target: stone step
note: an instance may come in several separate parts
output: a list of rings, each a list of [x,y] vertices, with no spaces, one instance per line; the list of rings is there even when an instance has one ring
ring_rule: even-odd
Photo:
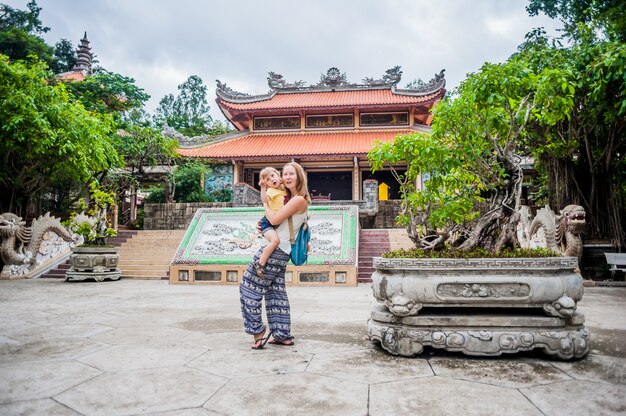
[[[162,249],[150,249],[144,247],[140,249],[128,249],[124,248],[118,251],[121,258],[127,258],[138,255],[147,259],[161,258],[164,256],[169,255],[173,256],[178,248]]]
[[[368,275],[363,275],[359,274],[357,277],[357,282],[360,283],[372,283],[371,275],[367,276]]]
[[[120,261],[122,260],[129,263],[146,264],[169,264],[174,255],[165,257],[165,256],[153,258],[131,256],[127,253],[124,255],[120,255]]]
[[[143,280],[167,280],[170,279],[166,276],[157,275],[143,274],[132,275],[128,274],[122,273],[122,278],[130,279]]]
[[[164,275],[167,270],[169,270],[169,266],[165,267],[161,266],[162,267],[156,266],[145,266],[127,265],[123,265],[123,268],[119,268],[121,269],[123,274],[125,273],[144,274],[149,274]]]
[[[170,263],[175,254],[177,249],[185,234],[186,230],[141,230],[136,233],[133,238],[124,243],[119,249],[120,257],[119,267],[122,271],[122,276],[137,279],[167,279]]]
[[[380,249],[376,250],[372,249],[361,250],[360,248],[359,253],[359,257],[378,257],[381,255],[381,251]]]
[[[65,262],[61,263],[54,268],[49,270],[45,273],[40,276],[40,278],[56,278],[65,277],[66,272],[71,266],[68,258]]]
[[[368,267],[363,267],[359,266],[358,269],[358,273],[368,273],[371,275],[374,271],[375,270],[372,266]]]

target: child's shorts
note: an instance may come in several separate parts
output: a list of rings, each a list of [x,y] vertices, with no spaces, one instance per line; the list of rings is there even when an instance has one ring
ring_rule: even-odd
[[[274,227],[269,221],[266,216],[263,216],[260,221],[261,229],[261,234],[264,234],[269,228],[274,229]]]

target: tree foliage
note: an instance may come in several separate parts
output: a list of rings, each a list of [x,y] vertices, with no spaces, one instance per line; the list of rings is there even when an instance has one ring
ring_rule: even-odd
[[[207,99],[207,88],[200,77],[192,75],[183,83],[178,86],[178,95],[168,94],[161,99],[155,115],[155,120],[158,125],[162,126],[166,124],[183,134],[188,136],[211,135],[226,133],[226,126],[219,122],[214,122],[209,113],[209,107]]]
[[[3,168],[0,172],[0,190],[2,210],[24,213],[28,201],[33,200],[38,193],[65,181],[78,181],[86,183],[96,174],[118,164],[118,156],[109,138],[113,126],[110,117],[89,112],[79,103],[73,101],[63,85],[52,85],[47,80],[49,73],[44,63],[10,62],[7,56],[0,56],[0,129],[2,136],[0,147]]]
[[[39,16],[41,9],[37,4],[35,0],[33,0],[27,3],[27,11],[23,10],[15,9],[5,4],[0,4],[0,32],[12,28],[17,28],[27,33],[40,34],[48,32],[51,28],[43,26]]]
[[[77,55],[76,51],[74,47],[70,41],[66,39],[60,39],[55,45],[53,51],[54,59],[54,63],[52,68],[55,73],[61,73],[70,71],[76,63],[77,59]]]
[[[212,171],[212,167],[202,162],[193,160],[184,162],[174,171],[171,179],[176,185],[174,196],[175,202],[221,202],[230,201],[232,196],[232,191],[229,189],[224,189],[208,194],[204,191],[203,184],[204,180]],[[158,186],[149,189],[150,193],[145,201],[155,203],[171,202],[166,199],[166,188],[162,186]]]
[[[161,178],[165,183],[164,189],[165,198],[168,202],[172,201],[176,186],[169,173],[172,169],[174,159],[177,157],[176,149],[178,145],[178,141],[165,136],[156,128],[144,121],[145,119],[132,118],[126,121],[123,130],[119,130],[116,139],[116,149],[124,157],[125,169],[110,175],[107,182],[117,193],[132,188],[137,188],[147,179],[154,180],[155,175],[149,178],[146,175],[147,168],[157,166],[169,166],[168,171],[162,173]]]
[[[531,16],[537,16],[541,11],[549,17],[559,19],[564,25],[567,36],[577,38],[588,28],[597,29],[610,40],[626,42],[626,3],[622,0],[530,0],[526,9]]]
[[[134,79],[109,71],[99,66],[93,71],[93,75],[80,82],[67,82],[67,88],[87,109],[101,113],[115,114],[137,108],[141,108],[150,97],[144,90],[136,85]]]
[[[542,122],[553,123],[566,117],[571,108],[574,89],[570,73],[550,68],[534,71],[523,58],[514,57],[502,64],[486,64],[477,72],[468,76],[449,98],[445,98],[434,110],[432,132],[399,137],[388,143],[379,143],[368,154],[374,170],[387,164],[392,165],[404,160],[408,162],[407,174],[400,178],[403,196],[403,215],[401,219],[409,228],[409,234],[419,247],[427,249],[440,248],[445,242],[466,250],[477,247],[497,250],[512,243],[512,232],[517,221],[515,214],[520,205],[522,178],[521,162],[524,151],[520,146],[528,134],[527,129],[530,122]],[[414,188],[415,180],[423,173],[430,173],[430,178],[421,191]],[[480,202],[486,202],[480,215],[476,208]],[[468,222],[473,220],[472,228],[468,228]],[[560,94],[555,95],[556,85]]]
[[[610,238],[616,247],[624,246],[624,211],[626,172],[626,76],[626,46],[623,41],[624,2],[593,0],[532,0],[528,8],[531,14],[542,12],[562,20],[566,28],[564,39],[549,39],[541,29],[531,32],[516,54],[500,65],[486,64],[477,72],[469,76],[451,96],[443,100],[434,110],[433,127],[431,133],[400,137],[391,143],[379,144],[371,150],[369,156],[375,169],[404,160],[408,161],[409,169],[404,177],[400,177],[404,199],[404,214],[400,219],[410,228],[410,234],[419,246],[433,249],[445,241],[466,249],[476,246],[498,248],[510,243],[517,217],[515,213],[520,201],[521,172],[520,161],[522,156],[533,156],[538,170],[543,173],[544,183],[543,193],[554,208],[561,208],[569,204],[580,204],[587,210],[588,238]],[[422,191],[416,191],[412,185],[420,173],[430,173],[431,177]],[[469,233],[464,223],[477,215],[474,208],[481,201],[485,202],[481,215],[475,220]]]
[[[40,60],[45,62],[50,66],[54,64],[53,48],[46,44],[40,35],[50,30],[48,27],[44,27],[39,17],[41,8],[37,6],[36,1],[32,1],[27,4],[28,10],[22,10],[16,9],[4,4],[0,4],[0,54],[6,55],[13,60],[24,60],[31,56],[35,56]]]
[[[608,238],[616,248],[626,245],[624,208],[626,204],[626,160],[626,72],[625,15],[626,3],[614,1],[530,1],[529,11],[541,11],[564,22],[566,27],[564,39],[550,39],[541,32],[531,33],[518,53],[535,68],[549,67],[572,73],[574,89],[573,104],[567,118],[554,123],[536,123],[531,129],[533,134],[528,137],[528,147],[532,150],[544,179],[544,194],[551,205],[559,207],[574,203],[583,206],[587,212],[587,238]]]

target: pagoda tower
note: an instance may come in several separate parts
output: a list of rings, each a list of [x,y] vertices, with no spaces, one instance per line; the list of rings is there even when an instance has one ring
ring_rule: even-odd
[[[77,49],[77,59],[76,63],[72,69],[72,71],[82,71],[86,73],[86,75],[91,75],[92,71],[92,62],[93,54],[89,45],[86,32],[80,42],[80,44]]]

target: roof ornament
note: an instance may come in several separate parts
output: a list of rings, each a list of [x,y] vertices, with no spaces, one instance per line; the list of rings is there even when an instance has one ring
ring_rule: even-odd
[[[81,40],[79,45],[77,49],[77,59],[75,64],[72,69],[72,71],[84,71],[90,76],[92,72],[92,64],[93,54],[89,45],[90,43],[87,38],[87,34],[85,30],[84,36]]]
[[[267,79],[270,90],[267,94],[251,95],[234,91],[225,84],[216,79],[217,85],[216,93],[218,97],[227,101],[242,103],[248,103],[266,100],[270,100],[275,94],[313,92],[348,91],[379,89],[390,89],[394,94],[410,96],[425,96],[437,93],[444,88],[446,83],[443,70],[427,83],[418,83],[403,89],[397,88],[397,84],[401,81],[402,73],[401,66],[395,66],[385,71],[380,79],[364,78],[361,83],[349,83],[345,74],[335,67],[331,67],[326,73],[321,75],[320,80],[317,84],[306,85],[303,81],[288,83],[281,74],[269,71]]]
[[[341,72],[338,68],[334,67],[330,67],[327,72],[326,75],[322,74],[318,86],[338,87],[343,86],[353,86],[353,84],[348,83],[346,74]]]
[[[431,89],[438,86],[442,81],[445,83],[445,69],[443,69],[437,74],[435,74],[434,78],[432,78],[429,82],[425,84],[421,87],[427,89]]]
[[[298,89],[304,86],[304,81],[300,80],[293,83],[287,83],[282,75],[274,72],[269,72],[267,77],[269,87],[274,90],[293,89]]]
[[[217,91],[218,95],[222,95],[231,98],[251,97],[251,95],[246,93],[243,93],[235,91],[229,87],[228,87],[226,83],[222,83],[220,80],[216,80],[217,86]]]
[[[445,69],[442,69],[439,73],[434,76],[431,80],[425,83],[421,82],[416,83],[415,86],[403,89],[395,88],[394,92],[401,95],[425,95],[433,93],[433,92],[444,88],[446,83],[445,76]]]
[[[372,78],[367,77],[362,80],[364,85],[371,86],[388,86],[395,85],[399,83],[402,75],[401,66],[396,66],[387,70],[381,79],[376,80]]]

